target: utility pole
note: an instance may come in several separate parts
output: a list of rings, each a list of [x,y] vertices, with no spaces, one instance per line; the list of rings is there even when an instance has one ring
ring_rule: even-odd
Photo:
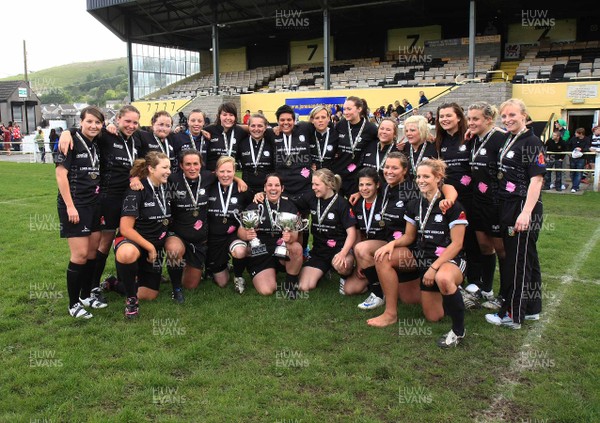
[[[24,77],[25,81],[29,87],[28,75],[27,62],[27,55],[26,44],[26,40],[23,40],[23,47],[24,67]]]

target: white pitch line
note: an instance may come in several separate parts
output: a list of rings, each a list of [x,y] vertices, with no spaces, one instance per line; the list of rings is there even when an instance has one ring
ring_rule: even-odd
[[[529,368],[523,365],[522,357],[527,356],[528,351],[531,351],[533,345],[542,335],[546,327],[556,315],[566,291],[573,281],[573,275],[577,274],[596,244],[600,239],[600,225],[579,253],[574,256],[575,260],[565,274],[560,277],[560,284],[557,289],[553,298],[551,298],[545,306],[540,321],[534,323],[533,327],[528,333],[517,355],[512,361],[509,371],[506,376],[501,377],[499,393],[493,398],[492,403],[488,410],[481,413],[475,420],[478,422],[489,422],[504,421],[505,413],[504,407],[514,395],[514,391],[519,382],[518,380],[521,372]]]

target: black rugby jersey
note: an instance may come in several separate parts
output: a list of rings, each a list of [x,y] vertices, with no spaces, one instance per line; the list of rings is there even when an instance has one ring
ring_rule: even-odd
[[[309,211],[311,215],[311,233],[313,237],[313,251],[326,251],[335,248],[339,250],[342,248],[347,237],[347,229],[356,225],[357,221],[348,201],[342,195],[333,196],[328,199],[319,199],[311,192],[305,194],[296,201],[296,205],[300,211]],[[318,221],[321,216],[321,222]]]
[[[100,174],[98,148],[96,141],[87,139],[79,130],[71,129],[70,131],[73,139],[73,148],[68,151],[66,155],[59,151],[56,162],[56,166],[62,166],[66,168],[68,172],[67,176],[69,184],[69,188],[74,206],[92,205],[96,203],[99,192]],[[58,206],[63,207],[67,207],[59,191],[57,198]]]
[[[100,137],[98,141],[98,145],[100,152],[100,193],[108,195],[113,195],[122,197],[129,186],[130,171],[134,162],[139,156],[141,149],[141,142],[138,131],[128,138],[119,132],[117,136],[103,129]]]
[[[233,182],[229,187],[222,187],[217,181],[208,188],[208,214],[209,236],[216,236],[223,237],[236,232],[240,224],[234,215],[245,209],[251,200],[249,192],[239,193],[237,183]],[[223,211],[224,205],[226,209],[225,214]]]
[[[362,161],[363,167],[368,167],[376,169],[379,173],[381,178],[383,174],[382,170],[384,166],[385,160],[389,153],[393,152],[398,151],[396,143],[392,141],[389,145],[383,145],[378,142],[372,142],[368,144],[365,148]]]
[[[435,159],[439,158],[438,153],[434,144],[426,141],[422,144],[415,150],[410,143],[407,142],[404,146],[402,152],[407,156],[409,168],[406,175],[407,179],[412,179],[416,178],[416,167],[423,159],[427,158],[431,158]]]
[[[339,135],[336,129],[329,127],[327,128],[325,133],[319,132],[312,126],[313,134],[311,141],[311,159],[316,169],[326,168],[331,169],[332,168],[334,159],[337,153],[339,140]]]
[[[310,190],[311,184],[311,157],[310,153],[311,125],[305,122],[300,122],[294,126],[290,136],[281,133],[274,137],[274,151],[275,155],[274,160],[275,171],[280,175],[286,193],[290,195],[297,195],[305,191]]]
[[[357,203],[352,208],[357,220],[357,226],[361,233],[362,240],[370,239],[377,240],[386,240],[386,233],[385,222],[382,215],[382,206],[384,203],[384,199],[382,194],[379,192],[374,202],[369,204],[365,202],[365,199],[361,197]],[[367,224],[371,225],[367,231]]]
[[[332,164],[332,171],[344,178],[348,176],[355,178],[362,165],[362,157],[365,147],[370,144],[377,142],[377,126],[363,118],[356,124],[351,124],[343,117],[337,124],[335,128],[338,134],[338,147],[337,154]],[[354,148],[351,147],[354,143]]]
[[[171,133],[165,140],[161,140],[151,132],[140,130],[142,131],[138,131],[141,141],[141,145],[140,158],[144,158],[146,154],[152,151],[164,152],[169,158],[171,165],[171,172],[177,172],[179,168],[178,160],[175,154],[173,136]]]
[[[481,138],[475,137],[473,141],[473,146],[471,156],[471,170],[473,190],[473,199],[475,203],[480,202],[488,204],[498,204],[498,192],[499,182],[497,177],[498,171],[498,163],[499,153],[507,135],[503,130],[497,129],[492,129],[493,133],[488,133]]]
[[[501,199],[509,199],[517,197],[526,198],[529,184],[531,176],[543,175],[546,171],[542,141],[529,130],[525,130],[514,142],[508,149],[510,141],[513,137],[513,133],[508,135],[500,154],[501,159],[499,167],[499,194]]]
[[[166,184],[154,188],[148,178],[142,178],[141,182],[144,188],[143,190],[135,191],[129,188],[124,197],[121,216],[132,216],[136,218],[134,229],[144,238],[151,243],[156,245],[165,241],[169,222],[171,215],[170,201],[168,196]]]
[[[202,135],[194,136],[189,133],[189,129],[184,132],[179,132],[172,135],[173,143],[174,153],[178,160],[181,152],[189,149],[198,151],[200,153],[202,161],[202,166],[206,166],[207,158],[207,154],[208,142]]]
[[[213,185],[216,179],[215,175],[211,172],[206,170],[201,170],[200,177],[193,180],[185,178],[184,173],[180,172],[170,175],[168,186],[171,203],[172,217],[170,227],[171,230],[184,240],[195,243],[201,241],[206,240],[208,233],[207,213],[208,197],[208,188]],[[194,206],[194,199],[196,199],[196,203]]]
[[[389,241],[400,238],[405,232],[406,223],[404,217],[409,202],[420,196],[418,189],[415,182],[410,180],[406,180],[394,186],[384,184],[382,191],[382,196],[384,200],[383,207],[383,217],[385,224],[385,240]]]
[[[472,143],[469,141],[462,143],[457,134],[453,136],[445,134],[441,141],[440,152],[440,158],[447,164],[445,183],[452,185],[457,190],[459,200],[468,200],[472,198],[472,179],[470,162],[471,158]]]
[[[440,200],[444,198],[440,194],[440,198],[436,199],[422,232],[420,226],[420,222],[426,218],[429,203],[423,196],[410,202],[405,213],[404,218],[407,222],[415,226],[417,230],[417,237],[415,243],[417,249],[423,253],[425,259],[429,259],[434,260],[441,255],[444,250],[451,242],[450,230],[456,225],[468,225],[466,213],[462,205],[458,201],[443,214],[439,207]],[[455,257],[463,257],[462,251]]]
[[[212,171],[216,170],[216,163],[221,156],[227,156],[236,157],[240,141],[247,136],[247,132],[245,131],[238,125],[233,126],[225,135],[225,130],[220,124],[212,124],[204,128],[210,135],[210,139],[208,142],[206,169]]]
[[[237,154],[237,160],[240,165],[242,173],[242,178],[252,192],[254,193],[263,191],[266,176],[274,171],[274,155],[273,136],[272,132],[267,131],[261,141],[254,140],[249,134],[239,142]]]

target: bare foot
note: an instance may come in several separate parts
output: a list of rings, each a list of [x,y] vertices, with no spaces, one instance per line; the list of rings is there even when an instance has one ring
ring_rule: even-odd
[[[367,324],[370,326],[377,327],[386,327],[395,324],[397,321],[397,316],[395,316],[389,315],[385,313],[377,317],[367,320]]]

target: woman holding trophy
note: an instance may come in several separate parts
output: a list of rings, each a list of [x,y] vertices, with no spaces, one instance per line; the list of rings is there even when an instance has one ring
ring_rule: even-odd
[[[238,238],[249,242],[249,257],[247,261],[247,266],[257,292],[262,295],[271,295],[277,290],[277,271],[286,271],[286,296],[291,299],[295,299],[295,293],[298,282],[298,275],[303,264],[302,247],[298,240],[298,232],[301,222],[295,205],[289,200],[281,196],[284,187],[278,174],[272,173],[267,176],[264,186],[265,197],[263,202],[258,204],[251,203],[241,215],[240,219],[242,224],[238,230]]]

